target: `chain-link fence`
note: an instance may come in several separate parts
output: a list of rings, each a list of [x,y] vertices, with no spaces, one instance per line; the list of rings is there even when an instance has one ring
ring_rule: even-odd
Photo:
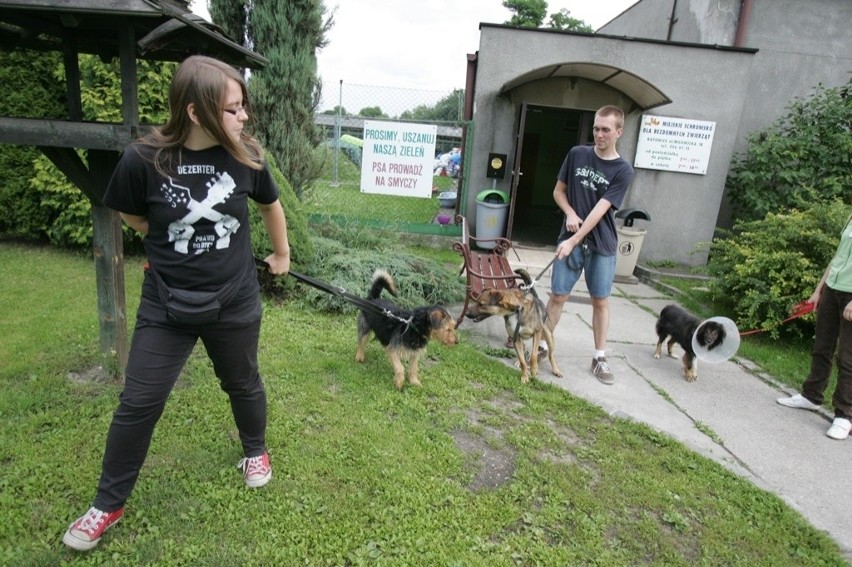
[[[469,145],[473,139],[471,125],[462,120],[464,90],[431,91],[330,82],[323,85],[322,97],[315,120],[324,133],[324,145],[329,149],[324,178],[307,197],[305,203],[312,217],[331,217],[344,222],[354,222],[418,233],[455,235],[457,231],[451,224],[463,188],[463,140]]]

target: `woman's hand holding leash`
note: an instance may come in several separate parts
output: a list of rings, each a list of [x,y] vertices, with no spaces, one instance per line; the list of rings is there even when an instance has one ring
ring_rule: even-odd
[[[263,260],[267,264],[269,272],[274,275],[286,275],[290,269],[290,257],[289,252],[285,255],[271,254]]]

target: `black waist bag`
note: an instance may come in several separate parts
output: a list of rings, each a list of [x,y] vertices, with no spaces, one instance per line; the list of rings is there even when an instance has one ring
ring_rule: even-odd
[[[227,283],[217,291],[195,291],[168,286],[153,267],[148,267],[155,277],[160,298],[165,308],[168,319],[173,322],[183,324],[200,325],[218,322],[221,309],[231,301],[241,286],[242,280],[241,276]]]

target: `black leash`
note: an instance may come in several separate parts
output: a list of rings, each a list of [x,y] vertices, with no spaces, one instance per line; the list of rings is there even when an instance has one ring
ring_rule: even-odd
[[[334,286],[326,282],[292,271],[288,274],[301,282],[309,285],[315,288],[340,298],[353,304],[357,307],[370,310],[380,314],[386,314],[390,312],[380,307],[371,301],[347,292],[344,288],[338,286]]]
[[[355,295],[348,292],[343,288],[338,286],[334,286],[324,281],[301,274],[290,270],[288,274],[301,282],[309,285],[319,290],[336,296],[356,306],[404,323],[409,328],[411,328],[412,318],[405,319],[398,316],[370,300]],[[268,270],[268,264],[263,260],[255,258],[255,263],[259,270]]]

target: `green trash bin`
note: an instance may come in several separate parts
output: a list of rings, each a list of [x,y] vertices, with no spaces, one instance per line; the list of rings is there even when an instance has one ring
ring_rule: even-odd
[[[489,189],[477,193],[476,227],[475,236],[478,240],[503,237],[509,208],[509,194],[504,191]],[[477,242],[477,247],[485,249],[492,249],[496,246],[496,242]]]

